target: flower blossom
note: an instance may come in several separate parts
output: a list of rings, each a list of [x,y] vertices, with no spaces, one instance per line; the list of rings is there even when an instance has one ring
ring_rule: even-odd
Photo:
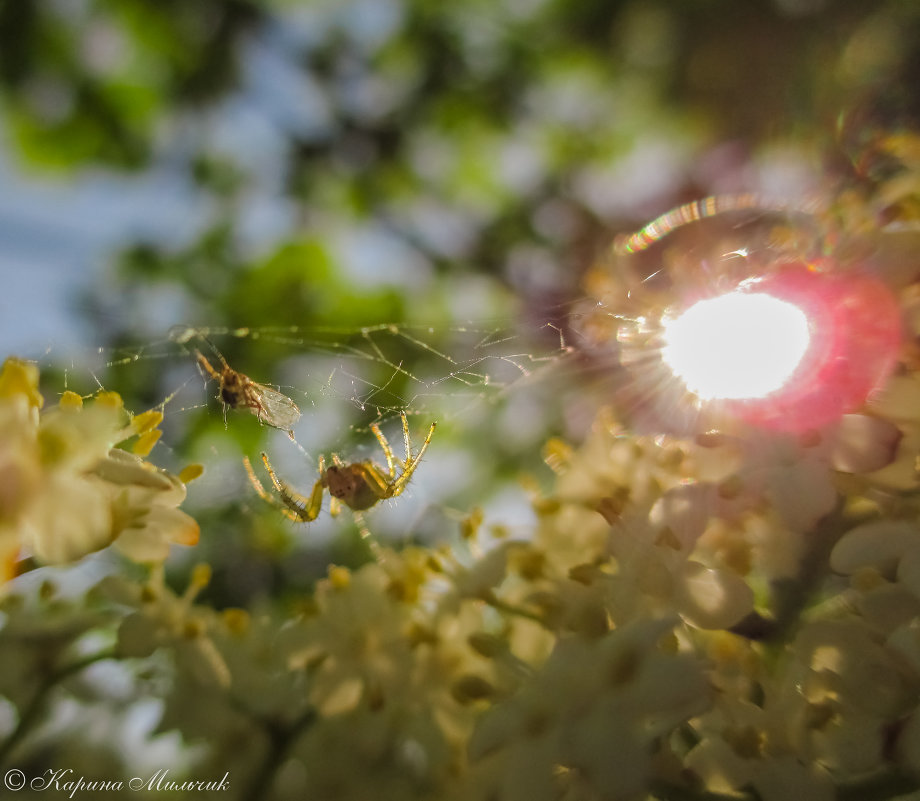
[[[42,565],[73,562],[114,542],[128,556],[138,562],[161,562],[166,558],[170,543],[195,544],[200,530],[193,519],[176,508],[185,498],[185,485],[181,479],[143,459],[157,441],[162,414],[156,410],[130,417],[117,394],[101,391],[87,405],[75,392],[65,392],[57,405],[40,412],[45,402],[38,390],[38,368],[33,364],[9,358],[0,372],[0,555],[4,580],[14,576],[17,560],[30,556]],[[115,446],[133,438],[133,453]]]
[[[591,796],[611,801],[632,799],[644,793],[654,761],[652,745],[659,737],[710,706],[710,688],[698,662],[690,656],[674,652],[666,644],[674,620],[644,620],[595,638],[576,636],[561,639],[545,664],[515,695],[494,705],[480,720],[470,742],[475,797],[536,801],[559,798],[569,780],[591,788]]]

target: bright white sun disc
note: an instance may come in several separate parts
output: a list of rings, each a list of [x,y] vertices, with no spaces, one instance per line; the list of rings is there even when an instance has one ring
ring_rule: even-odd
[[[763,293],[734,292],[698,302],[675,319],[665,321],[663,359],[677,377],[683,381],[691,392],[704,399],[751,399],[763,397],[781,388],[799,365],[809,345],[809,325],[805,313],[793,304]]]

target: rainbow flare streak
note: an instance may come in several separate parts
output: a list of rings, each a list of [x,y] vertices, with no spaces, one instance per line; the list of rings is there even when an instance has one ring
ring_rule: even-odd
[[[727,212],[754,209],[766,211],[785,212],[791,211],[811,213],[805,204],[792,204],[771,199],[756,193],[711,196],[682,205],[656,218],[628,237],[618,237],[614,244],[614,250],[619,255],[627,255],[643,251],[663,238],[673,231],[687,224]]]

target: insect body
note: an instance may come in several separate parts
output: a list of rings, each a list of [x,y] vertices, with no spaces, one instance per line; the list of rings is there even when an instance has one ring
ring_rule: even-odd
[[[433,422],[423,443],[415,457],[412,452],[406,415],[401,413],[406,460],[397,460],[389,443],[377,425],[372,423],[371,429],[381,446],[386,460],[386,469],[368,460],[346,464],[334,453],[332,457],[333,464],[327,467],[323,455],[319,460],[319,476],[309,496],[302,495],[276,474],[267,456],[263,451],[261,458],[277,495],[268,492],[256,475],[248,458],[244,457],[244,464],[250,480],[257,493],[293,521],[304,522],[315,520],[320,513],[324,491],[328,490],[331,497],[330,514],[338,515],[341,503],[353,511],[363,536],[367,537],[368,533],[359,514],[383,500],[400,495],[405,489],[428,447],[437,424]],[[397,462],[401,471],[397,476]]]
[[[219,387],[218,398],[224,406],[225,420],[227,409],[247,409],[262,422],[292,434],[292,429],[301,416],[300,408],[284,394],[266,386],[253,381],[247,376],[231,368],[223,357],[218,353],[221,364],[221,370],[217,371],[200,351],[195,351],[198,363],[210,377],[218,381]]]

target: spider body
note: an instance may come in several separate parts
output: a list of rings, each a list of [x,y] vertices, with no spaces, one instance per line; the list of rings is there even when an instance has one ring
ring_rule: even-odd
[[[256,475],[248,458],[244,457],[244,464],[251,483],[260,497],[277,508],[287,517],[296,522],[309,522],[316,519],[320,512],[324,493],[327,489],[331,498],[330,515],[338,515],[341,505],[347,506],[355,515],[363,536],[367,537],[368,533],[360,514],[383,500],[397,496],[403,492],[427,449],[437,424],[432,423],[425,439],[417,454],[413,457],[406,415],[402,412],[401,417],[405,450],[405,460],[397,460],[389,443],[377,425],[372,423],[371,429],[381,446],[386,460],[386,469],[368,460],[346,464],[336,454],[332,456],[333,464],[327,467],[325,457],[320,456],[318,466],[319,475],[308,497],[303,495],[277,476],[266,454],[262,453],[261,458],[276,493],[271,495]],[[397,461],[402,471],[397,475]]]
[[[202,353],[195,351],[198,364],[209,376],[219,382],[218,397],[224,407],[225,422],[227,409],[246,409],[264,423],[292,434],[293,427],[302,415],[296,403],[285,395],[271,388],[253,381],[246,375],[231,368],[221,355],[217,354],[221,364],[220,371],[216,370]]]
[[[325,469],[322,479],[324,487],[328,490],[331,497],[343,503],[354,511],[362,511],[370,508],[383,499],[368,481],[368,471],[373,469],[372,463],[367,462],[341,466],[334,464]]]

